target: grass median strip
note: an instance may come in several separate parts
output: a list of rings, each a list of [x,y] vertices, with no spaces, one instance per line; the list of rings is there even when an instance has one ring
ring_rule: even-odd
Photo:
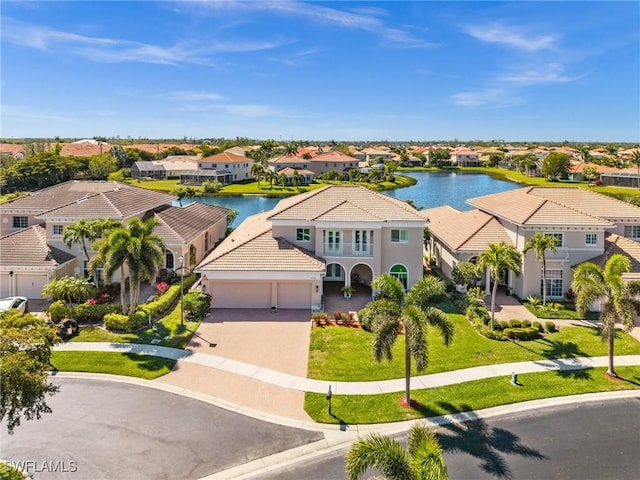
[[[315,422],[335,424],[364,424],[394,422],[476,410],[530,400],[597,392],[636,389],[640,389],[640,366],[615,368],[622,379],[613,379],[605,376],[606,368],[599,368],[580,370],[523,374],[518,376],[519,386],[511,386],[510,377],[498,377],[468,382],[430,389],[412,390],[411,398],[419,402],[415,408],[405,408],[400,405],[400,401],[403,397],[403,392],[375,395],[332,395],[332,416],[328,413],[326,395],[308,392],[305,397],[305,410]]]
[[[100,373],[128,376],[146,379],[153,379],[169,373],[175,364],[175,360],[152,356],[126,353],[110,352],[64,351],[53,351],[51,358],[51,363],[58,371],[66,371]]]

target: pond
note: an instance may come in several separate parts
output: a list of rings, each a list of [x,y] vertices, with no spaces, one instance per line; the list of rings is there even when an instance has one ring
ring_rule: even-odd
[[[449,205],[460,210],[468,210],[472,207],[466,203],[467,199],[510,190],[522,187],[522,185],[494,178],[488,175],[454,172],[412,172],[403,174],[414,178],[418,181],[414,186],[382,192],[387,195],[405,201],[411,199],[417,208],[422,209],[431,208],[444,205]],[[253,196],[213,197],[198,197],[195,201],[227,207],[238,211],[238,215],[232,226],[236,227],[248,216],[274,208],[280,198]]]

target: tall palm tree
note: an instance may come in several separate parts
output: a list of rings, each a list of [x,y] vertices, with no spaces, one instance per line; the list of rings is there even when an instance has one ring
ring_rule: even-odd
[[[632,155],[630,160],[631,164],[635,165],[637,168],[637,182],[638,180],[637,186],[639,190],[640,188],[640,149],[637,149],[632,152]]]
[[[588,163],[590,160],[591,156],[590,151],[590,147],[587,145],[583,145],[577,148],[577,149],[580,154],[581,159],[582,158],[583,162]]]
[[[163,263],[166,249],[161,238],[153,234],[153,230],[159,223],[154,217],[143,221],[134,217],[126,227],[117,228],[111,231],[108,237],[97,242],[98,254],[94,261],[103,263],[106,277],[111,278],[116,271],[120,270],[121,280],[121,298],[123,309],[123,313],[127,313],[125,291],[125,265],[129,274],[129,297],[130,311],[134,311],[138,301],[141,281],[152,279],[158,267]]]
[[[95,227],[84,219],[80,219],[74,224],[66,226],[63,230],[62,240],[68,248],[72,248],[73,245],[80,244],[83,250],[87,262],[90,261],[87,245],[87,241],[91,241],[95,240]]]
[[[415,358],[417,371],[423,372],[428,364],[427,325],[433,325],[439,329],[446,347],[451,343],[453,336],[453,324],[445,313],[429,304],[432,299],[444,293],[445,289],[444,283],[436,277],[430,276],[423,277],[406,292],[403,285],[399,279],[389,274],[380,274],[372,280],[372,289],[377,292],[376,297],[367,307],[367,313],[372,320],[372,329],[376,335],[373,345],[373,355],[379,363],[383,358],[392,359],[392,349],[399,333],[399,326],[403,327],[405,334],[405,404],[410,405],[411,360]]]
[[[620,321],[627,332],[633,328],[633,318],[634,312],[640,313],[640,302],[636,299],[640,291],[640,281],[631,281],[627,282],[622,278],[623,273],[631,272],[631,260],[626,256],[619,254],[614,254],[607,261],[603,269],[592,262],[586,262],[577,266],[574,273],[572,288],[576,294],[576,309],[580,314],[584,314],[594,302],[600,301],[601,305],[600,321],[602,322],[602,337],[608,341],[608,367],[607,374],[611,376],[617,376],[614,369],[614,355],[615,323]]]
[[[559,242],[558,238],[550,235],[539,232],[536,232],[534,236],[526,239],[523,253],[525,256],[528,251],[533,250],[538,261],[542,263],[542,293],[543,305],[546,304],[546,293],[547,288],[546,281],[546,250],[554,253],[557,249]]]
[[[348,453],[346,463],[346,472],[349,480],[358,480],[364,475],[368,468],[375,467],[387,480],[444,480],[448,478],[446,464],[442,455],[442,449],[435,434],[424,423],[418,423],[411,428],[408,435],[407,447],[406,451],[399,442],[388,437],[377,434],[371,434],[366,437],[355,442]]]
[[[186,189],[182,187],[177,187],[179,188],[175,188],[172,192],[172,194],[176,196],[179,203],[179,206],[181,207],[183,206],[182,202],[185,197],[187,197],[187,193]]]
[[[264,169],[262,164],[258,162],[254,162],[251,167],[251,173],[252,177],[256,179],[259,185],[261,179],[263,178],[264,174]]]
[[[512,245],[508,245],[504,242],[494,243],[489,244],[487,249],[479,254],[477,264],[480,271],[489,270],[494,282],[493,285],[491,299],[491,319],[490,328],[493,329],[495,314],[495,302],[497,293],[498,281],[502,278],[503,274],[509,270],[513,271],[516,276],[520,276],[522,259],[520,253]]]

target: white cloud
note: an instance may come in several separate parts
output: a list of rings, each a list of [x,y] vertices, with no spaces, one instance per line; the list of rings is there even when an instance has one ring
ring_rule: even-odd
[[[493,44],[501,44],[530,52],[534,52],[547,49],[553,49],[557,40],[557,36],[548,34],[536,35],[527,33],[524,28],[504,25],[500,22],[494,22],[488,25],[468,25],[462,27],[463,31],[469,35],[483,42]]]
[[[455,105],[466,108],[501,108],[519,104],[523,101],[511,92],[504,89],[488,89],[483,91],[467,92],[463,92],[457,93],[451,96],[451,100]]]
[[[553,63],[547,65],[542,69],[537,69],[525,70],[504,75],[498,78],[500,80],[509,83],[521,86],[554,83],[565,83],[574,81],[578,79],[578,77],[571,77],[563,75],[562,72],[563,69],[560,65]]]
[[[58,53],[64,51],[98,62],[116,63],[121,62],[133,62],[176,65],[185,64],[199,64],[212,65],[211,55],[223,53],[237,53],[270,50],[290,43],[292,41],[280,38],[266,41],[254,40],[230,39],[226,41],[209,40],[205,41],[202,39],[182,42],[166,46],[148,44],[129,40],[91,37],[55,30],[45,27],[4,19],[1,38],[14,44]]]
[[[198,91],[172,91],[160,95],[161,97],[169,100],[190,102],[205,101],[214,101],[223,100],[225,97],[217,93],[212,92]]]

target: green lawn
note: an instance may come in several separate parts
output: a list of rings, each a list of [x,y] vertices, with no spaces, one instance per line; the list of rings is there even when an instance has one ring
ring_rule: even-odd
[[[446,348],[434,329],[430,328],[428,336],[429,354],[429,366],[424,374],[455,370],[483,365],[546,359],[592,356],[602,356],[607,354],[607,344],[603,343],[597,329],[588,327],[562,327],[559,332],[547,335],[542,339],[519,343],[491,340],[481,336],[475,331],[463,315],[449,312],[455,328],[453,343]],[[396,342],[392,361],[375,362],[372,353],[373,334],[360,329],[338,327],[312,328],[308,373],[309,378],[340,381],[370,381],[404,377],[404,337],[400,335]],[[625,332],[617,332],[615,355],[639,354],[640,343]],[[413,375],[420,374],[413,368]]]
[[[127,333],[120,333],[112,332],[100,327],[82,327],[79,333],[70,340],[72,342],[100,342],[133,343],[150,344],[152,340],[156,339],[160,340],[159,345],[177,348],[184,349],[189,342],[199,326],[199,321],[184,321],[184,328],[180,324],[180,308],[179,303],[173,310],[153,327],[135,332]]]
[[[527,301],[523,302],[523,306],[538,318],[541,319],[558,319],[579,320],[583,319],[592,320],[599,320],[599,313],[589,311],[583,316],[577,313],[572,304],[562,304],[564,308],[557,310],[540,308],[543,306],[534,307]],[[548,302],[548,306],[554,302]]]
[[[549,372],[518,375],[518,379],[522,386],[511,386],[510,377],[497,377],[430,389],[413,390],[411,397],[419,403],[415,408],[404,408],[399,405],[405,392],[376,395],[358,395],[352,396],[332,395],[332,417],[328,414],[325,394],[307,393],[305,397],[305,409],[314,421],[325,423],[337,423],[356,424],[392,422],[464,412],[536,399],[596,392],[635,389],[640,389],[640,367],[617,367],[617,373],[624,379],[611,379],[605,375],[606,368],[601,368],[564,372]]]
[[[164,375],[170,371],[175,364],[175,360],[145,355],[111,352],[85,352],[63,351],[53,351],[51,358],[51,363],[58,371],[67,371],[101,373],[105,373],[135,377],[146,379],[153,379]]]

